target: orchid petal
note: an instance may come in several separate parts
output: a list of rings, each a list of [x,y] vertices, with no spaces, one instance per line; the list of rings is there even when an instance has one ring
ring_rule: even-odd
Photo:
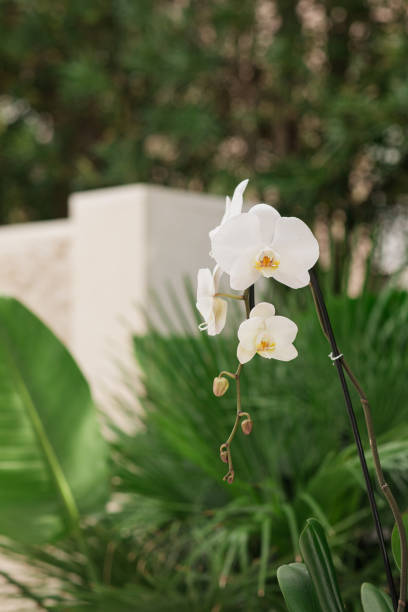
[[[222,299],[214,297],[215,291],[215,282],[219,283],[219,278],[222,272],[217,265],[212,272],[208,269],[200,269],[198,273],[197,294],[197,299],[196,306],[205,321],[198,327],[202,331],[207,330],[208,335],[216,335],[224,328],[226,320],[227,308],[227,303]]]
[[[246,179],[239,183],[235,189],[233,195],[229,211],[229,216],[235,216],[241,213],[243,204],[243,194],[250,179]]]
[[[209,268],[203,268],[199,269],[197,277],[197,302],[203,297],[211,297],[215,294],[213,274]]]
[[[298,218],[292,217],[281,217],[278,221],[272,248],[279,252],[282,262],[288,254],[291,259],[296,265],[300,265],[308,270],[315,264],[319,256],[319,246],[317,241],[312,232],[306,224]]]
[[[235,216],[239,215],[242,211],[243,199],[243,194],[246,187],[250,179],[247,179],[238,184],[239,185],[235,188],[232,200],[226,195],[225,207],[225,211],[220,224],[215,228],[209,232],[211,243],[218,232],[221,227],[229,220]]]
[[[262,357],[267,359],[271,359],[274,358],[275,354],[275,350],[273,351],[265,350],[261,350],[256,352]]]
[[[260,302],[251,310],[250,314],[250,318],[256,317],[260,317],[266,319],[275,315],[275,309],[274,305],[266,302]]]
[[[220,298],[215,298],[214,300],[213,311],[215,320],[214,323],[214,334],[209,333],[209,335],[214,335],[219,334],[223,329],[225,325],[227,313],[228,305],[226,301]]]
[[[275,350],[271,355],[271,357],[277,360],[286,361],[290,361],[294,359],[298,356],[298,352],[296,348],[295,348],[293,344],[285,344],[281,345],[278,345]]]
[[[219,230],[214,237],[212,241],[212,252],[216,261],[225,272],[230,273],[232,266],[241,254],[248,249],[260,244],[261,240],[259,219],[255,216],[248,213],[243,213],[226,222]]]
[[[269,318],[265,321],[265,327],[268,333],[270,333],[279,347],[282,344],[292,343],[297,335],[298,329],[297,325],[291,320],[286,317],[277,315]]]
[[[276,232],[277,222],[281,218],[279,213],[276,209],[269,205],[262,203],[254,206],[249,210],[249,214],[254,214],[259,219],[261,235],[264,245],[268,245],[272,244]]]
[[[196,306],[201,315],[207,323],[212,313],[213,308],[213,304],[214,298],[210,297],[202,297],[196,302]]]
[[[294,289],[298,289],[306,286],[309,284],[310,278],[307,267],[298,262],[294,261],[290,256],[286,255],[281,257],[279,267],[275,270],[271,276],[278,281]]]
[[[223,216],[221,222],[216,228],[209,232],[210,238],[211,240],[220,228],[231,216],[231,207],[232,203],[230,198],[226,195],[225,204],[225,211]]]
[[[256,339],[259,334],[262,330],[264,326],[264,320],[259,317],[248,319],[242,322],[238,330],[238,338],[243,346],[245,346],[248,350],[254,348],[256,343]]]
[[[257,249],[248,252],[248,250],[240,255],[236,260],[230,270],[230,285],[233,290],[244,290],[256,282],[260,275],[260,271],[256,269],[253,262],[254,262]]]
[[[243,364],[247,363],[249,361],[253,358],[256,353],[256,349],[250,350],[246,348],[240,343],[238,346],[237,351],[237,357],[240,363]]]
[[[223,272],[221,268],[217,265],[214,268],[212,273],[214,290],[214,294],[218,292],[219,287],[221,278],[223,274]]]
[[[209,316],[207,320],[207,326],[206,328],[208,335],[212,336],[216,335],[216,324],[215,317],[213,309],[212,309]]]

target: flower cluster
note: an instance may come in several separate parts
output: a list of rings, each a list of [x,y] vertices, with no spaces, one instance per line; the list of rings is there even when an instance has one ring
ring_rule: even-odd
[[[244,291],[258,280],[261,276],[274,279],[292,288],[300,288],[309,284],[309,270],[317,261],[319,254],[318,244],[312,232],[303,221],[294,217],[282,217],[277,210],[267,204],[256,204],[247,213],[242,212],[243,196],[248,180],[244,180],[237,186],[231,200],[227,195],[225,213],[220,224],[210,232],[211,248],[211,256],[215,259],[216,265],[212,273],[208,268],[199,270],[197,288],[197,307],[205,321],[199,327],[210,335],[219,334],[225,326],[227,311],[227,303],[222,297],[237,297],[219,293],[220,280],[223,273],[228,274],[231,288],[235,290]],[[248,320],[242,323],[238,332],[239,344],[237,353],[240,363],[245,363],[257,353],[264,357],[287,361],[296,357],[297,353],[292,344],[297,332],[296,325],[284,317],[275,315],[274,306],[265,304],[259,304],[252,311]]]
[[[290,362],[298,353],[293,344],[298,330],[296,324],[286,317],[276,315],[274,305],[265,302],[259,303],[249,312],[248,290],[261,277],[271,278],[296,290],[309,284],[309,271],[319,258],[319,248],[316,238],[304,222],[294,217],[282,217],[276,209],[264,203],[256,204],[247,212],[242,212],[243,195],[249,180],[244,180],[236,187],[232,199],[226,198],[225,213],[220,224],[209,233],[211,244],[210,254],[216,262],[213,272],[208,268],[199,270],[197,286],[197,307],[204,320],[199,327],[214,336],[223,330],[227,316],[227,303],[225,298],[245,300],[247,319],[239,325],[237,355],[239,365],[236,373],[223,372],[214,380],[214,392],[218,397],[227,391],[228,385],[224,375],[235,379],[237,386],[237,416],[231,436],[221,447],[220,454],[223,461],[229,464],[229,471],[225,478],[228,482],[232,482],[234,477],[230,452],[231,441],[241,417],[246,416],[246,426],[242,428],[245,434],[252,430],[252,422],[248,414],[240,410],[239,376],[242,366],[257,354],[264,358]],[[231,289],[241,292],[241,294],[220,293],[220,281],[223,274],[228,275]]]

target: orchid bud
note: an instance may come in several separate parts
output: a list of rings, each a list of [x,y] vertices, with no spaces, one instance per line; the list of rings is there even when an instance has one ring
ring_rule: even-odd
[[[220,451],[220,458],[222,462],[227,463],[228,463],[228,455],[227,451],[223,450],[224,451]]]
[[[220,458],[222,462],[227,463],[228,463],[228,452],[226,444],[222,444],[220,448]]]
[[[235,476],[234,471],[230,471],[228,475],[227,476],[227,480],[228,484],[232,484]]]
[[[250,435],[250,434],[252,431],[253,425],[253,421],[249,418],[247,419],[246,419],[241,422],[241,426],[242,432],[246,435]]]
[[[234,470],[230,470],[223,478],[224,481],[227,481],[228,484],[232,484],[234,480],[235,475]]]
[[[219,397],[224,395],[228,389],[229,387],[229,383],[227,379],[221,376],[219,376],[214,378],[213,385],[213,392],[215,396]]]

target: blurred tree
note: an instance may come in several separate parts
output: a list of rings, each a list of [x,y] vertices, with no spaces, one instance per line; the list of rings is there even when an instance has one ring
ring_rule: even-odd
[[[67,195],[74,190],[143,181],[226,194],[244,177],[252,177],[248,197],[279,205],[282,211],[311,219],[319,210],[329,218],[340,211],[348,229],[361,222],[370,222],[388,205],[405,204],[408,196],[408,67],[407,8],[404,0],[325,0],[241,0],[239,5],[231,0],[102,0],[88,3],[78,0],[0,0],[0,179],[1,223],[65,216]]]

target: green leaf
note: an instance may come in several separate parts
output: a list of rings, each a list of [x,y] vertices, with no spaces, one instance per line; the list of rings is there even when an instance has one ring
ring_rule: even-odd
[[[277,579],[289,612],[322,612],[312,581],[306,567],[303,563],[294,563],[287,565],[280,566],[277,572]]]
[[[393,608],[391,600],[388,595],[376,587],[369,583],[363,583],[361,587],[361,599],[364,612],[393,612]]]
[[[317,520],[312,518],[307,520],[306,526],[300,536],[300,549],[305,563],[314,585],[320,605],[325,612],[342,612],[344,608],[342,602],[330,551],[328,545],[323,528]]]
[[[392,533],[392,540],[391,538],[393,556],[398,569],[400,569],[401,561],[401,550],[399,534],[398,529],[395,523]],[[408,514],[404,514],[402,517],[405,529],[408,537]]]
[[[41,543],[55,538],[65,531],[78,511],[86,512],[100,508],[108,493],[107,449],[99,429],[96,412],[87,383],[68,350],[38,318],[15,299],[0,296],[0,533],[25,543]]]

